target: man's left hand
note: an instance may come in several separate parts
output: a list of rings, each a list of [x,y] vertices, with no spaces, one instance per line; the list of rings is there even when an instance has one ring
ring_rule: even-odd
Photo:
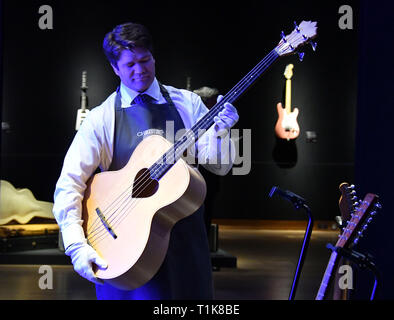
[[[229,130],[238,122],[239,118],[239,116],[235,107],[230,103],[226,102],[224,105],[224,110],[220,111],[218,115],[214,117],[214,123],[215,121],[214,127],[215,135],[218,137],[222,137],[228,134]],[[217,102],[220,102],[223,98],[222,94],[218,97]]]

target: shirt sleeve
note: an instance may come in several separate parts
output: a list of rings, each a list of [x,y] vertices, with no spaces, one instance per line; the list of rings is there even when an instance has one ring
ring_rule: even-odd
[[[92,109],[76,134],[66,154],[61,173],[55,188],[53,213],[59,225],[62,235],[65,248],[76,242],[85,242],[86,240],[82,226],[82,201],[86,187],[86,182],[99,166],[105,169],[109,162],[107,149],[104,145],[105,136],[103,124],[97,126],[97,123],[104,122],[101,115],[101,121],[99,121],[101,113],[99,109]]]
[[[214,126],[212,125],[198,140],[196,144],[188,151],[196,156],[198,160],[198,164],[200,164],[209,171],[218,175],[226,175],[231,169],[233,165],[235,157],[235,145],[229,134],[223,137],[218,137],[215,135]],[[209,110],[204,104],[200,96],[194,94],[192,95],[193,113],[193,118],[195,123],[203,117]]]

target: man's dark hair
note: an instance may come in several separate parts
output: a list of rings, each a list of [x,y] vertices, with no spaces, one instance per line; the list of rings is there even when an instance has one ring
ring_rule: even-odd
[[[111,32],[107,33],[104,39],[103,46],[104,52],[106,56],[110,63],[117,67],[117,63],[123,50],[132,50],[137,47],[147,49],[153,54],[153,48],[152,39],[150,34],[146,27],[140,24],[134,23],[126,23],[116,26]]]

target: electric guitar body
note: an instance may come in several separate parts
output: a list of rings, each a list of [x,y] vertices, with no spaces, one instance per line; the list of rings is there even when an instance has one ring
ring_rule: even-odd
[[[202,205],[206,192],[205,181],[199,172],[188,165],[183,159],[179,159],[165,175],[160,179],[160,183],[153,179],[146,171],[153,163],[152,159],[156,159],[167,150],[172,144],[161,136],[153,135],[143,140],[134,151],[127,165],[120,170],[100,173],[95,175],[88,183],[83,203],[83,225],[89,244],[93,246],[100,256],[104,257],[109,266],[106,270],[95,269],[97,277],[121,289],[130,290],[137,288],[147,282],[155,275],[164,259],[167,251],[171,231],[176,222],[192,214]],[[98,212],[102,213],[104,220],[101,219]],[[138,184],[132,183],[139,180]],[[145,175],[145,181],[141,180]],[[107,226],[103,227],[105,221]]]
[[[286,80],[285,103],[285,108],[283,108],[281,103],[277,104],[278,119],[275,128],[275,132],[278,138],[287,140],[296,139],[299,135],[300,129],[298,124],[297,119],[299,112],[298,108],[294,108],[291,112],[291,79],[293,75],[293,64],[289,64],[286,68],[284,74]]]

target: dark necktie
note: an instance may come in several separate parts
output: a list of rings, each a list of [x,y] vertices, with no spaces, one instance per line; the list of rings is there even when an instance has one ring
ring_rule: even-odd
[[[137,104],[141,106],[145,106],[149,105],[153,103],[153,98],[146,94],[138,94],[134,99],[132,103],[132,105]]]

